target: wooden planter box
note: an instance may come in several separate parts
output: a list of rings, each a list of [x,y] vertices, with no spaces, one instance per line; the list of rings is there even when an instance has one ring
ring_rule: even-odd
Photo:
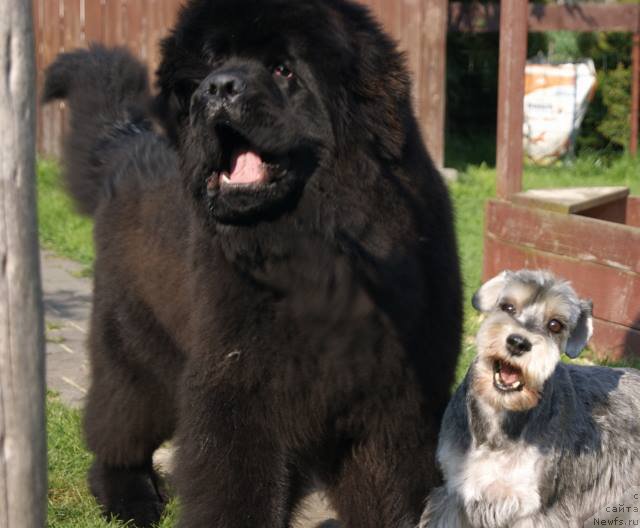
[[[483,272],[485,280],[505,269],[536,268],[547,269],[571,281],[579,295],[593,299],[594,305],[594,336],[589,346],[600,356],[618,359],[624,356],[640,357],[640,197],[628,196],[627,188],[601,188],[596,189],[550,190],[530,191],[516,195],[510,201],[490,200],[486,207]],[[573,200],[567,198],[574,191],[577,197]]]

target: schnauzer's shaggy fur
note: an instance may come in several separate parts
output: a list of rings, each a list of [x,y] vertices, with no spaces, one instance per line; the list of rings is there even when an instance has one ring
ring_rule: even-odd
[[[70,190],[81,210],[95,216],[95,292],[90,343],[93,376],[84,419],[87,443],[95,455],[90,486],[106,512],[147,527],[159,517],[163,504],[150,461],[160,443],[174,436],[178,445],[175,482],[180,501],[180,528],[285,528],[300,497],[317,481],[324,486],[341,521],[350,528],[395,528],[416,526],[429,490],[440,480],[434,459],[438,432],[453,379],[461,330],[460,282],[451,209],[446,187],[424,148],[412,108],[409,78],[401,55],[364,8],[346,0],[190,0],[180,14],[177,26],[163,44],[156,105],[165,137],[151,125],[145,69],[123,52],[95,48],[61,56],[47,71],[45,99],[65,98],[71,111],[66,174]],[[250,186],[234,181],[242,157],[245,176],[263,178]]]
[[[545,272],[523,270],[518,272],[504,272],[484,285],[474,297],[474,306],[487,315],[478,334],[478,355],[449,405],[444,418],[438,449],[438,459],[447,484],[435,490],[430,497],[420,526],[426,528],[576,528],[599,509],[620,500],[631,487],[640,485],[640,372],[630,369],[567,365],[559,361],[562,351],[575,358],[591,336],[591,303],[579,299],[569,284]]]

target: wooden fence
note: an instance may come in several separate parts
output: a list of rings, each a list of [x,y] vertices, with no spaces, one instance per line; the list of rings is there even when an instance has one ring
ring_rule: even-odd
[[[179,6],[183,0],[33,0],[36,40],[36,55],[38,74],[38,87],[41,87],[43,71],[59,52],[85,46],[91,42],[100,42],[110,45],[124,45],[148,65],[152,74],[159,59],[158,43],[173,23]],[[364,0],[382,20],[387,29],[398,38],[402,47],[410,51],[408,56],[411,69],[414,73],[416,101],[419,116],[432,153],[438,164],[442,164],[443,148],[441,137],[444,124],[444,80],[445,51],[442,45],[437,46],[433,39],[440,39],[446,30],[446,0]],[[65,129],[66,118],[64,104],[52,104],[38,110],[38,149],[41,154],[57,157],[60,153],[61,138]],[[440,31],[433,31],[438,18]],[[430,31],[423,31],[428,19]],[[428,88],[437,82],[438,89]],[[433,12],[433,5],[442,7]],[[432,79],[431,84],[427,86],[427,79]]]
[[[153,70],[157,64],[159,52],[158,43],[173,23],[181,0],[32,0],[36,41],[36,60],[38,75],[38,89],[41,87],[44,68],[61,52],[87,46],[91,42],[100,42],[109,45],[125,45]],[[38,149],[41,154],[55,156],[60,154],[61,139],[66,121],[64,104],[51,104],[38,110]]]
[[[446,31],[478,32],[497,31],[500,18],[499,2],[485,4],[454,2],[443,0],[358,0],[369,6],[407,53],[409,67],[413,75],[415,107],[428,148],[437,165],[442,167],[444,159],[444,141],[446,74]],[[173,23],[178,7],[184,0],[32,0],[34,8],[38,80],[40,86],[43,70],[59,52],[86,45],[93,41],[127,46],[154,71],[159,55],[158,43]],[[547,5],[531,2],[528,6],[528,31],[568,30],[579,31],[624,31],[640,34],[640,4],[595,4],[590,2],[577,4]],[[41,154],[58,156],[60,152],[60,140],[65,124],[64,105],[60,104],[38,110],[38,147]],[[633,121],[637,138],[637,110]],[[632,151],[637,141],[631,140]]]

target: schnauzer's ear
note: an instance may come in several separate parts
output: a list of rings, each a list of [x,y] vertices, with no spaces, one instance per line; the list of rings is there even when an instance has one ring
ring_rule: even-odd
[[[509,277],[511,272],[507,271],[503,271],[482,285],[472,297],[472,306],[477,310],[481,312],[488,312],[495,306],[500,296],[502,290]]]
[[[581,311],[575,327],[569,336],[567,343],[565,352],[567,356],[573,359],[579,356],[579,355],[590,339],[593,333],[592,310],[593,304],[591,300],[581,300],[580,305]]]

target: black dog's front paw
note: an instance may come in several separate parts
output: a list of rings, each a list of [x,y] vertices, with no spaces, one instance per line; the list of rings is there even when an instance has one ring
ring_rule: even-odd
[[[88,474],[90,490],[102,508],[104,513],[108,517],[112,515],[122,521],[133,521],[137,528],[147,528],[158,522],[167,501],[160,490],[158,478],[151,467],[127,468],[118,468],[110,467],[95,461]]]

